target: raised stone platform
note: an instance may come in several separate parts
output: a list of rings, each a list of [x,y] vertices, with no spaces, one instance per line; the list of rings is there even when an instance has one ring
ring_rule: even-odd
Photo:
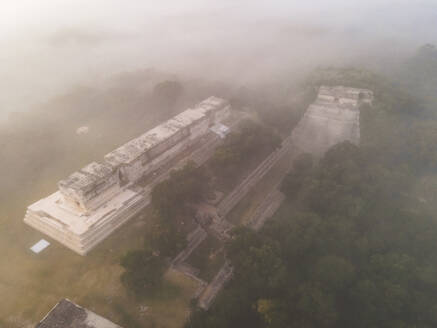
[[[211,96],[197,105],[192,109],[188,109],[127,143],[104,157],[104,163],[94,162],[80,169],[58,183],[58,191],[49,196],[38,201],[28,207],[24,220],[27,224],[51,237],[81,255],[85,254],[150,203],[150,194],[153,187],[167,177],[172,168],[183,166],[187,161],[192,160],[199,164],[212,155],[215,147],[219,144],[222,130],[228,128],[220,123],[230,116],[230,105],[226,100]]]
[[[117,195],[90,215],[86,215],[74,212],[63,203],[63,198],[59,192],[57,192],[29,206],[24,221],[31,226],[44,233],[83,256],[96,245],[142,209],[149,204],[150,200],[148,195],[143,195],[128,189]]]
[[[363,103],[371,104],[373,99],[373,94],[371,90],[351,88],[340,86],[331,87],[321,86],[316,101],[310,105],[301,121],[293,131],[292,136],[294,144],[303,151],[318,156],[320,156],[335,144],[348,140],[355,144],[359,144],[360,138],[360,108]]]

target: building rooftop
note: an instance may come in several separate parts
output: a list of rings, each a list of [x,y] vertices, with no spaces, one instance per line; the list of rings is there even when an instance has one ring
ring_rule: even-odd
[[[122,164],[128,164],[143,154],[147,151],[175,134],[183,128],[202,118],[210,111],[227,105],[227,100],[212,96],[201,102],[192,109],[188,109],[179,114],[167,121],[159,125],[116,149],[105,156],[105,164],[94,162],[73,173],[65,179],[59,181],[58,185],[61,187],[71,189],[78,191],[86,191],[93,188],[96,183],[111,174],[114,168]]]
[[[327,87],[329,86],[321,86],[316,100],[310,105],[302,118],[292,133],[294,144],[303,151],[317,155],[321,155],[331,147],[336,144],[347,140],[358,145],[360,141],[360,106],[361,102],[371,103],[373,99],[373,92],[369,90],[352,88],[341,86]]]
[[[216,108],[223,107],[228,104],[228,101],[224,99],[213,96],[211,96],[203,101],[197,105],[195,107],[196,110],[199,110],[205,113]]]
[[[105,161],[115,167],[121,164],[128,164],[146,152],[147,150],[152,148],[175,134],[183,128],[204,117],[206,113],[207,113],[226,104],[226,101],[220,98],[215,97],[211,97],[196,105],[194,109],[188,109],[179,114],[158,126],[109,153],[105,157]]]
[[[91,311],[81,307],[66,299],[63,299],[57,304],[35,328],[121,328],[121,327],[98,315]]]
[[[337,97],[348,98],[356,100],[360,98],[361,97],[368,98],[372,98],[373,96],[373,92],[367,89],[354,88],[341,86],[321,86],[319,89],[319,95],[324,95]]]
[[[78,171],[75,172],[65,179],[59,181],[59,186],[76,190],[82,190],[86,189],[94,184],[98,181],[112,173],[112,167],[108,165],[95,162],[92,162]]]

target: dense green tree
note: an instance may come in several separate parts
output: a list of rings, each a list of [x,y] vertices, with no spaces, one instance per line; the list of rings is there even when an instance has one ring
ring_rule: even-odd
[[[175,217],[186,214],[192,214],[190,211],[190,205],[194,203],[199,202],[209,195],[210,192],[209,177],[206,171],[203,167],[197,167],[192,161],[179,170],[174,170],[170,173],[170,177],[153,188],[152,195],[152,205],[159,213],[162,218],[170,220]]]
[[[177,81],[166,80],[155,85],[153,89],[153,97],[155,104],[161,108],[166,111],[171,111],[182,94],[184,89],[181,83]]]
[[[279,328],[286,327],[288,320],[288,316],[286,306],[281,300],[269,299],[259,299],[256,304],[257,311],[260,315],[265,323],[267,328]]]
[[[242,174],[244,169],[253,162],[265,157],[265,155],[280,147],[281,141],[280,137],[270,128],[266,126],[249,119],[241,121],[237,132],[233,132],[227,136],[224,144],[218,147],[210,161],[210,166],[215,176],[224,181],[232,182],[236,180],[238,176]]]
[[[161,255],[172,257],[186,245],[185,233],[182,230],[186,220],[192,220],[194,214],[192,205],[201,201],[207,197],[211,191],[210,188],[210,178],[204,167],[196,167],[193,162],[190,162],[181,169],[172,171],[169,178],[156,186],[152,192],[152,205],[155,210],[155,215],[153,224],[146,238],[146,247],[150,247]]]
[[[178,230],[174,223],[167,222],[159,218],[152,226],[149,233],[147,235],[145,241],[145,246],[147,250],[149,248],[155,251],[161,256],[166,257],[173,257],[182,249],[186,246],[186,240],[185,236],[182,232]]]
[[[350,283],[353,281],[355,273],[355,269],[353,265],[346,259],[337,256],[330,255],[319,258],[313,268],[312,276],[312,280],[318,282],[325,289],[329,291],[339,291],[349,287]]]
[[[153,255],[151,251],[143,250],[129,251],[125,256],[123,256],[120,263],[126,271],[121,275],[121,280],[128,290],[140,298],[145,296],[150,293],[154,293],[161,285],[164,272],[166,266],[162,259]]]
[[[293,169],[284,180],[282,186],[286,199],[274,218],[268,221],[259,233],[244,229],[237,229],[226,248],[226,253],[234,268],[233,279],[208,312],[194,313],[186,327],[219,327],[215,323],[224,327],[361,328],[431,328],[437,325],[437,258],[434,251],[437,240],[437,222],[434,211],[430,211],[427,204],[414,196],[414,187],[423,174],[436,173],[436,117],[424,119],[420,102],[403,90],[397,88],[372,73],[351,69],[339,70],[323,70],[316,82],[326,84],[341,84],[374,89],[376,97],[373,107],[362,107],[361,114],[362,137],[360,147],[347,142],[333,146],[319,162],[312,165],[308,159],[302,158],[295,162]],[[421,50],[425,57],[434,56],[435,48],[428,46]]]
[[[296,158],[293,163],[293,167],[291,171],[284,179],[281,184],[281,191],[285,193],[288,197],[293,198],[299,194],[303,186],[303,185],[312,183],[309,180],[313,166],[314,162],[312,155],[307,153],[303,153]]]
[[[338,314],[336,309],[335,300],[332,295],[323,291],[319,286],[311,284],[302,284],[298,289],[298,299],[296,304],[295,304],[297,312],[297,321],[294,322],[293,326],[298,327],[298,326],[309,327],[333,327],[338,317]]]

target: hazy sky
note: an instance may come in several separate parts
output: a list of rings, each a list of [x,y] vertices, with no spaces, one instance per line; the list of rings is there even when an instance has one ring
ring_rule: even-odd
[[[378,55],[397,56],[426,42],[435,42],[437,38],[437,0],[368,0],[364,1],[326,0],[303,1],[299,0],[214,0],[41,0],[0,0],[0,88],[0,115],[10,111],[24,110],[35,102],[44,100],[76,83],[89,83],[122,70],[151,67],[189,75],[229,80],[243,84],[251,81],[270,78],[316,65],[347,64],[361,58],[371,59]]]

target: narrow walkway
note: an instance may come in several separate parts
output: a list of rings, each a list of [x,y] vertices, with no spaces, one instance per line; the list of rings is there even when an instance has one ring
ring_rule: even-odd
[[[219,292],[223,287],[228,280],[232,277],[233,269],[229,261],[226,261],[211,283],[207,286],[199,298],[199,302],[198,303],[200,307],[206,310],[208,309]]]
[[[292,144],[290,136],[283,141],[281,148],[277,149],[271,154],[244,180],[228,195],[222,200],[218,206],[218,214],[223,217],[227,215],[234,206],[260,181],[266,174],[291,148]]]

